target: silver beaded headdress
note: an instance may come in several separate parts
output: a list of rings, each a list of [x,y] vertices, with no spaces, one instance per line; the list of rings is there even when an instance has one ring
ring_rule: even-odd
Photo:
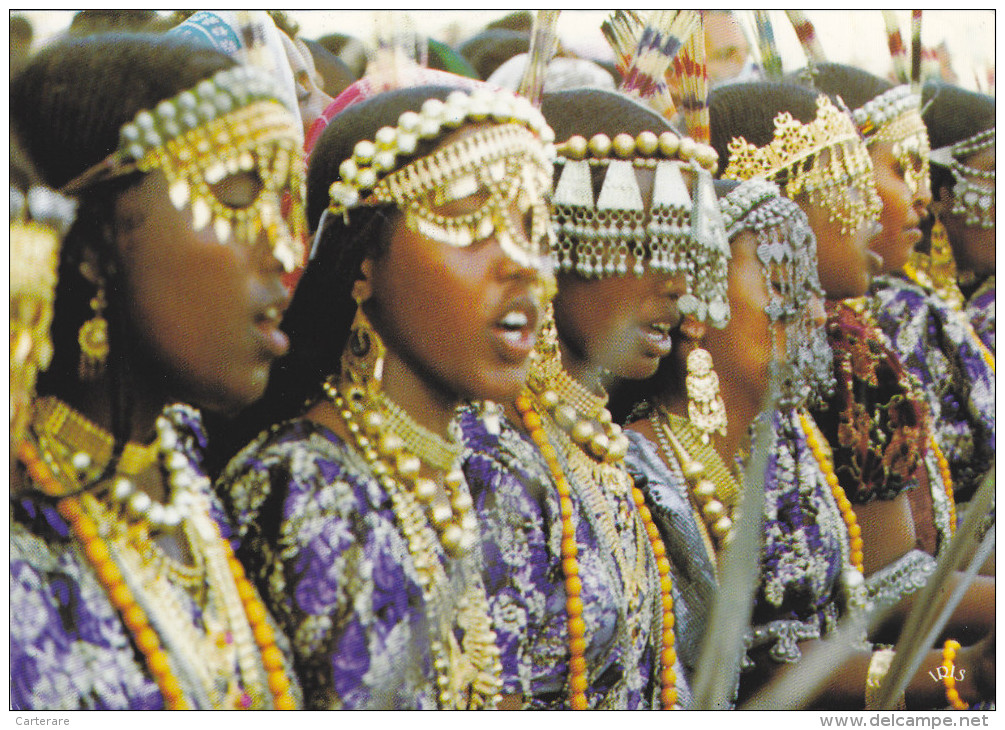
[[[753,232],[757,241],[757,256],[761,263],[769,298],[765,311],[771,321],[785,323],[787,346],[782,371],[782,405],[793,407],[804,404],[811,395],[833,390],[832,354],[824,328],[813,322],[810,305],[812,297],[825,298],[818,276],[816,240],[805,213],[792,201],[782,196],[777,185],[757,177],[742,183],[720,201],[727,233],[731,239],[745,231]]]
[[[995,172],[980,170],[963,164],[960,160],[996,146],[996,129],[991,128],[955,144],[931,152],[930,158],[932,162],[948,168],[956,181],[953,190],[953,205],[951,212],[955,215],[963,216],[966,226],[988,229],[995,228],[995,217],[991,212],[995,205]],[[973,182],[968,178],[977,178],[981,183]]]
[[[552,207],[556,239],[553,253],[559,270],[590,278],[627,275],[629,255],[633,260],[632,274],[640,277],[647,266],[654,271],[686,274],[687,292],[678,302],[681,313],[723,327],[729,316],[726,282],[729,248],[711,179],[718,157],[712,148],[668,132],[643,132],[636,137],[621,133],[612,140],[601,133],[588,140],[577,135],[558,146],[557,177]],[[636,176],[636,168],[649,168],[654,174],[651,204],[646,208]],[[603,176],[599,194],[594,198],[593,176],[598,167]]]
[[[280,100],[284,97],[273,78],[254,67],[240,66],[222,71],[170,99],[162,101],[152,110],[142,110],[121,129],[118,150],[61,188],[65,194],[76,194],[95,184],[135,172],[162,171],[168,182],[170,200],[178,211],[190,204],[193,228],[198,231],[209,225],[222,244],[234,239],[246,245],[253,245],[263,229],[276,257],[289,272],[301,261],[304,229],[304,165],[300,148],[302,133],[294,116]],[[229,175],[256,170],[263,184],[258,198],[248,207],[232,208],[219,200],[212,187]],[[283,196],[290,197],[289,228],[282,214]]]
[[[426,99],[419,112],[407,111],[400,115],[396,127],[382,127],[371,140],[357,142],[352,157],[341,162],[338,179],[329,188],[330,203],[326,213],[347,218],[351,209],[392,204],[404,212],[406,225],[431,239],[461,248],[494,235],[507,255],[523,265],[538,266],[547,253],[550,236],[548,201],[554,135],[539,111],[526,100],[509,92],[478,89],[473,92],[453,91],[445,101]],[[437,138],[465,125],[476,125],[481,122],[490,124],[398,169],[398,156],[413,156],[420,142]],[[474,195],[482,190],[487,199],[473,212],[462,215],[444,215],[438,210],[450,202]],[[521,221],[513,217],[514,208],[531,219],[529,238],[524,232]]]
[[[884,92],[853,112],[852,116],[868,147],[878,142],[892,142],[892,152],[904,172],[904,180],[911,192],[915,193],[930,179],[929,161],[930,147],[927,129],[921,115],[920,96],[907,85],[901,85]],[[921,161],[916,168],[915,160]]]

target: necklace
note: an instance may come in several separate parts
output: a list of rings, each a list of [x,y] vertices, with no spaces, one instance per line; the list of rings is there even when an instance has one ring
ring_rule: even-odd
[[[451,600],[446,594],[450,581],[438,548],[457,560],[471,560],[478,537],[478,524],[471,511],[473,504],[463,472],[454,467],[444,476],[447,496],[433,480],[418,476],[422,465],[420,458],[406,449],[406,440],[391,430],[385,408],[389,401],[385,398],[370,398],[359,388],[354,399],[343,398],[336,375],[325,380],[323,388],[380,484],[390,496],[395,515],[405,537],[422,589],[432,634],[430,645],[441,708],[470,709],[495,708],[500,699],[502,665],[484,586],[477,569],[464,570],[466,583],[459,599]],[[421,427],[399,408],[394,418],[395,423],[412,422],[416,434]],[[454,624],[464,633],[461,642],[456,639]]]
[[[164,561],[178,564],[162,553],[162,561],[152,560],[144,549],[153,545],[146,520],[126,522],[119,509],[109,510],[92,492],[60,498],[56,509],[67,524],[110,601],[129,630],[163,696],[167,709],[206,708],[257,708],[296,709],[291,687],[266,611],[227,542],[209,514],[208,500],[196,488],[206,489],[209,481],[189,464],[187,498],[182,501],[181,525],[209,601],[200,611],[205,629],[200,630],[187,619],[188,614],[178,601],[173,572],[164,569]],[[29,437],[20,445],[18,455],[40,492],[48,495],[64,486],[49,467],[54,456],[41,454]],[[191,588],[190,581],[183,581],[182,588]],[[179,566],[177,572],[186,573],[186,566]]]
[[[801,410],[799,416],[801,426],[808,444],[824,476],[847,528],[850,550],[850,562],[860,575],[864,575],[861,529],[857,522],[857,518],[847,497],[836,476],[831,458],[825,451],[825,440],[814,422]]]
[[[562,540],[561,544],[562,566],[565,578],[567,621],[570,651],[568,692],[571,709],[577,710],[588,709],[586,694],[587,683],[585,623],[583,619],[582,582],[579,576],[578,552],[572,508],[572,487],[558,459],[558,453],[544,427],[544,421],[530,394],[526,392],[517,398],[515,404],[527,431],[545,459],[552,475],[559,498],[562,523]],[[631,494],[635,509],[652,549],[660,584],[662,649],[660,655],[661,704],[664,709],[673,709],[677,701],[676,678],[674,666],[676,660],[672,585],[665,548],[640,490],[632,485]]]
[[[457,467],[461,449],[459,444],[452,444],[418,424],[399,407],[383,396],[355,406],[358,414],[347,406],[347,400],[340,395],[334,375],[323,383],[324,394],[333,401],[367,461],[376,466],[375,474],[393,481],[395,474],[412,484],[411,494],[424,506],[445,550],[454,557],[464,555],[477,543],[479,525],[471,511],[473,504],[462,471]],[[444,473],[445,493],[433,480],[420,476],[422,462]],[[439,446],[422,445],[426,437],[438,442]],[[405,437],[399,435],[391,424],[404,427]],[[414,452],[424,454],[425,459]]]
[[[690,423],[659,406],[650,413],[650,421],[669,463],[678,462],[689,485],[692,498],[697,505],[702,520],[709,533],[714,537],[717,548],[722,549],[728,540],[733,526],[733,514],[740,492],[738,485],[711,444],[706,444],[690,430]],[[695,458],[696,453],[701,460]],[[687,441],[686,447],[682,442]]]

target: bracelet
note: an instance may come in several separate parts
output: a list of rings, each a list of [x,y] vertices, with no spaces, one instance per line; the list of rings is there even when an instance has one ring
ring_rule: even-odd
[[[895,653],[893,649],[885,645],[875,645],[879,647],[873,651],[867,674],[865,692],[865,710],[878,710],[878,696],[884,680],[888,672]],[[906,710],[905,694],[901,692],[897,699],[895,710]]]
[[[947,639],[944,645],[942,654],[943,658],[942,667],[947,670],[943,675],[942,679],[946,689],[946,698],[952,708],[958,710],[965,710],[969,708],[969,704],[963,701],[960,697],[955,685],[956,681],[954,676],[955,668],[954,662],[957,652],[961,646],[959,642],[953,639]]]

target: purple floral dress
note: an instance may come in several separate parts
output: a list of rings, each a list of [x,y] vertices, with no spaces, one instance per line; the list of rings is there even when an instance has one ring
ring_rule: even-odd
[[[878,324],[886,333],[905,367],[917,377],[926,391],[936,438],[951,467],[954,487],[959,501],[964,501],[970,497],[989,468],[994,455],[995,431],[994,370],[984,357],[979,343],[965,318],[944,301],[902,276],[882,276],[873,281],[870,303]]]
[[[12,709],[59,710],[90,709],[164,709],[163,698],[133,640],[66,525],[56,511],[52,500],[36,495],[18,497],[10,504],[10,700]],[[180,449],[194,465],[200,464],[206,441],[197,412],[185,406],[174,406],[166,411],[179,436]],[[212,515],[226,538],[230,531],[216,497],[209,493]],[[198,626],[200,610],[187,592],[178,591],[178,600]],[[288,645],[277,630],[276,644],[288,654]]]
[[[483,534],[484,574],[494,624],[502,646],[504,693],[521,694],[528,709],[553,709],[567,707],[569,647],[564,579],[561,563],[561,513],[549,469],[532,442],[503,418],[490,426],[473,411],[463,413],[461,423],[468,455],[464,469],[478,510]],[[573,499],[587,646],[585,656],[588,669],[587,700],[591,708],[640,709],[659,707],[659,685],[653,669],[660,649],[650,616],[636,622],[636,636],[626,638],[626,619],[620,607],[624,586],[611,554],[601,548],[595,526],[574,488]],[[686,707],[689,698],[682,670],[677,665],[679,702]],[[619,530],[621,540],[635,553],[632,530]],[[642,601],[643,613],[651,605],[652,588]]]
[[[748,644],[750,649],[743,670],[750,670],[766,658],[774,662],[793,663],[801,658],[800,642],[820,638],[834,629],[842,613],[849,608],[847,587],[843,575],[849,568],[849,537],[847,527],[800,424],[799,411],[794,410],[772,413],[775,444],[770,448],[765,477],[764,529],[765,540]],[[745,671],[741,675],[741,698],[744,693],[744,678],[750,675]],[[865,600],[860,591],[853,600]]]
[[[390,495],[379,483],[365,460],[328,428],[307,419],[293,419],[264,432],[234,458],[217,483],[234,516],[243,542],[239,555],[258,584],[270,609],[290,636],[307,706],[314,709],[437,709],[439,692],[432,660],[430,612],[406,538],[394,512]],[[455,605],[469,570],[479,570],[477,550],[458,560],[448,558],[437,541],[436,553],[448,576],[444,606]]]
[[[965,314],[972,324],[978,336],[991,352],[995,354],[995,329],[996,325],[995,314],[995,275],[990,275],[971,296],[966,303]]]

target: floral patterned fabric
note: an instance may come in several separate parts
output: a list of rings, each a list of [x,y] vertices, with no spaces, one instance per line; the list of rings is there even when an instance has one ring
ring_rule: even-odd
[[[504,693],[522,693],[527,708],[541,709],[567,707],[569,646],[564,579],[561,561],[561,513],[549,470],[533,443],[504,419],[491,428],[471,410],[462,416],[462,429],[469,454],[464,468],[478,509],[483,532],[484,567],[493,621],[503,650]],[[595,524],[574,487],[573,503],[587,645],[585,656],[588,669],[587,698],[590,708],[644,709],[659,706],[659,682],[653,667],[658,660],[657,633],[652,631],[649,620],[640,620],[633,650],[623,644],[625,619],[621,606],[624,584],[610,553],[602,549]],[[683,707],[688,704],[688,692],[678,665],[678,690]],[[636,553],[632,530],[618,530],[622,541]],[[653,587],[644,587],[643,610],[650,605]],[[640,656],[636,663],[626,666],[626,656]]]
[[[891,500],[923,479],[929,434],[926,406],[919,384],[904,369],[897,357],[887,346],[887,337],[867,320],[865,315],[846,302],[827,302],[827,335],[834,353],[834,372],[837,385],[832,396],[825,401],[822,408],[813,410],[812,414],[832,449],[836,476],[850,501],[859,505],[876,499]]]
[[[995,351],[995,276],[991,275],[986,279],[967,301],[965,309],[965,314],[973,326],[978,336],[993,355]]]
[[[418,574],[395,516],[390,496],[379,484],[365,460],[330,430],[307,419],[294,419],[261,434],[232,460],[217,484],[234,517],[242,543],[238,554],[257,583],[269,608],[290,637],[308,709],[437,709],[437,681],[431,658],[429,621]],[[440,562],[448,563],[440,548]]]
[[[983,356],[981,347],[964,317],[939,298],[902,276],[882,276],[873,281],[870,303],[878,325],[885,331],[902,363],[921,382],[928,400],[936,438],[950,465],[955,491],[959,502],[968,499],[990,467],[995,440],[994,369]]]
[[[765,542],[761,566],[761,576],[755,599],[749,643],[752,650],[767,649],[768,658],[776,662],[796,662],[802,655],[797,642],[822,637],[834,629],[846,602],[842,575],[849,563],[849,538],[847,528],[801,426],[798,411],[773,412],[774,444],[770,447],[764,483],[765,493],[764,521]],[[748,669],[764,654],[759,651],[749,656]]]
[[[134,710],[163,709],[164,701],[159,689],[149,674],[143,657],[134,646],[132,636],[116,612],[64,520],[57,514],[53,500],[37,495],[20,496],[10,504],[10,706],[17,710],[129,709]],[[175,406],[167,411],[179,435],[179,449],[194,465],[199,466],[206,439],[197,412],[185,406]],[[200,610],[187,592],[178,590],[178,600],[196,625],[200,625]],[[212,515],[226,538],[231,533],[219,503],[210,492]],[[286,639],[276,632],[277,645],[288,653]],[[299,696],[295,681],[294,696]]]

